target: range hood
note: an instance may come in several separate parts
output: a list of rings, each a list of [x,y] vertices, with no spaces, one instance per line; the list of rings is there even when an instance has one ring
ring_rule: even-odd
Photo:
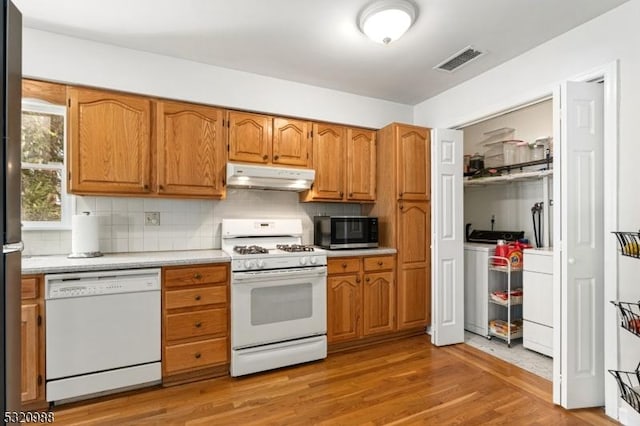
[[[235,163],[227,163],[227,186],[231,187],[253,189],[268,189],[300,192],[309,189],[315,178],[315,171],[311,169],[287,168]]]

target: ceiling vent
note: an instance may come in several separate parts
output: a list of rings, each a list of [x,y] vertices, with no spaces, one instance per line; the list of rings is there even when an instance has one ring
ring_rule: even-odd
[[[443,71],[448,72],[452,72],[464,65],[486,53],[475,49],[471,46],[469,46],[456,53],[439,64],[434,67],[434,69]]]

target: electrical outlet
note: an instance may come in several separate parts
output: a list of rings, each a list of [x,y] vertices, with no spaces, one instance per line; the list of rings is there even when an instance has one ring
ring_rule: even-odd
[[[145,212],[144,223],[145,226],[159,226],[160,224],[160,212]]]

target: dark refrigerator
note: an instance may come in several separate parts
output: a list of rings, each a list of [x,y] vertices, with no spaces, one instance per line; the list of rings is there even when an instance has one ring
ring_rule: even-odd
[[[0,150],[0,175],[2,190],[0,201],[0,221],[2,225],[3,250],[0,274],[1,279],[0,296],[0,399],[2,406],[0,413],[4,421],[6,412],[16,411],[20,410],[21,382],[21,309],[20,305],[21,253],[22,249],[20,212],[21,142],[21,84],[22,72],[21,61],[22,17],[17,8],[8,0],[3,0],[2,27],[0,32],[2,39],[0,55],[2,59],[2,85],[0,89],[0,115],[2,119],[2,150]]]

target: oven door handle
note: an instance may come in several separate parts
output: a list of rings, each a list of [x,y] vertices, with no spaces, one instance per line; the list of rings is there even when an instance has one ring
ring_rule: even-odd
[[[308,278],[309,279],[328,276],[326,267],[314,267],[314,268],[290,270],[291,271],[270,271],[240,272],[234,272],[232,275],[232,284],[246,284],[254,282],[261,282],[288,279]]]

